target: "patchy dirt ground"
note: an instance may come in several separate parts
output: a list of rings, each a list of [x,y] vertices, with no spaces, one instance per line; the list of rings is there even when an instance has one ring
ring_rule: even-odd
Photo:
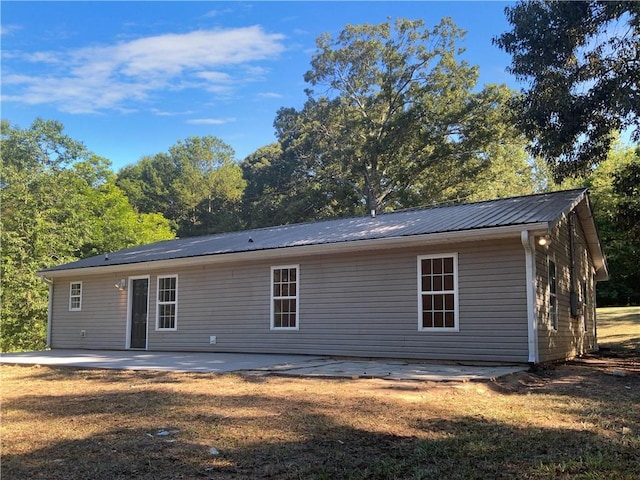
[[[546,367],[533,372],[523,372],[500,378],[493,382],[497,390],[507,393],[526,393],[536,389],[546,389],[546,391],[569,392],[579,395],[583,389],[591,387],[605,390],[617,387],[622,383],[629,384],[631,390],[631,384],[636,384],[640,378],[640,355],[634,352],[614,351],[608,349],[573,360]]]

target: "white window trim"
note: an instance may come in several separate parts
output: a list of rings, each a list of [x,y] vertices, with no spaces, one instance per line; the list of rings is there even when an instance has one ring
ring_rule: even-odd
[[[165,275],[159,275],[157,276],[155,297],[156,301],[156,310],[155,315],[156,319],[155,326],[155,330],[164,332],[169,331],[177,331],[178,321],[178,308],[179,280],[177,274],[167,274]],[[175,301],[159,301],[160,281],[167,278],[175,278],[176,282],[175,289]],[[160,305],[169,305],[171,304],[175,305],[175,314],[174,327],[170,328],[162,328],[159,326],[160,318]]]
[[[82,303],[83,285],[82,281],[71,281],[69,285],[69,311],[82,311]],[[72,295],[73,285],[77,285],[80,284],[80,295]],[[72,307],[72,298],[79,298],[79,307]]]
[[[418,310],[418,331],[431,332],[459,332],[459,306],[458,283],[458,252],[447,253],[424,255],[417,256],[417,276]],[[426,259],[441,258],[447,257],[452,257],[453,261],[454,281],[453,290],[445,290],[435,293],[453,293],[454,297],[454,327],[423,327],[423,293],[430,293],[422,291],[422,260]]]
[[[581,294],[580,292],[580,298],[582,306],[582,319],[583,327],[582,334],[586,333],[588,330],[588,313],[589,309],[588,300],[588,293],[589,289],[588,282],[584,277],[580,283]]]
[[[559,315],[558,292],[558,264],[554,255],[547,255],[547,280],[546,284],[547,302],[547,323],[550,329],[557,333],[559,327]],[[553,318],[551,308],[551,277],[550,273],[549,262],[553,262],[555,267],[555,278],[556,290],[554,294],[556,300],[555,303],[555,322]]]
[[[269,283],[270,291],[270,330],[279,331],[294,331],[299,330],[300,320],[300,311],[299,307],[300,291],[300,268],[299,264],[293,264],[291,265],[285,265],[271,266]],[[274,294],[274,270],[291,269],[296,268],[296,293],[295,297],[292,296],[282,297],[283,296],[277,297]],[[296,323],[295,327],[277,327],[274,325],[275,321],[275,305],[274,301],[277,299],[290,299],[295,298],[296,304]]]

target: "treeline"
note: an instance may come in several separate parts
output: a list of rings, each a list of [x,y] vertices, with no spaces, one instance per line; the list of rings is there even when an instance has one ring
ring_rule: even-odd
[[[606,257],[610,275],[609,281],[597,284],[597,306],[610,306],[640,305],[640,146],[614,148],[602,162],[588,174],[562,182],[557,188],[587,187],[590,191],[590,198],[601,243]]]
[[[240,163],[234,162],[232,149],[215,137],[191,138],[179,142],[167,152],[148,157],[120,171],[116,182],[139,212],[159,212],[172,221],[179,236],[359,214],[457,200],[476,200],[529,193],[546,187],[546,167],[531,160],[527,152],[527,139],[514,128],[508,104],[518,95],[503,85],[478,86],[479,69],[460,59],[462,32],[447,18],[431,30],[420,21],[399,20],[392,24],[348,26],[338,37],[320,36],[310,70],[305,74],[307,99],[301,109],[281,108],[274,121],[277,142],[258,149]]]
[[[122,190],[115,185],[116,178],[108,161],[93,154],[81,143],[65,135],[61,124],[54,121],[36,120],[29,129],[24,130],[3,121],[1,125],[2,178],[0,182],[0,204],[2,209],[0,239],[2,248],[0,270],[2,291],[0,346],[2,351],[44,348],[47,312],[47,287],[34,273],[40,269],[93,255],[141,244],[175,237],[170,223],[163,215],[155,213],[139,213],[131,204]]]
[[[123,168],[117,176],[116,183],[139,212],[163,214],[181,237],[336,217],[367,214],[370,207],[363,192],[358,193],[356,181],[345,185],[324,169],[307,169],[298,157],[278,143],[260,148],[241,162],[235,161],[230,147],[226,146],[220,156],[221,141],[213,137],[193,137],[171,148],[169,153],[143,158],[136,164]],[[612,279],[597,286],[597,302],[599,306],[640,304],[640,214],[640,147],[618,146],[612,149],[605,160],[587,174],[569,178],[557,183],[543,163],[535,163],[527,159],[524,145],[496,146],[475,164],[480,166],[462,175],[460,171],[438,177],[433,172],[433,182],[439,189],[412,190],[413,198],[394,198],[390,205],[386,203],[377,205],[379,211],[449,202],[472,201],[571,188],[588,188],[596,222]],[[202,148],[206,145],[216,145],[213,149]]]
[[[82,143],[65,135],[61,123],[38,119],[26,130],[3,121],[1,145],[3,168],[0,190],[2,209],[2,324],[0,347],[3,351],[44,348],[48,287],[34,275],[41,268],[157,240],[336,217],[456,201],[474,201],[568,187],[590,186],[596,217],[613,279],[598,286],[599,304],[639,303],[640,199],[640,149],[631,147],[614,149],[594,163],[569,160],[571,174],[557,159],[542,161],[532,154],[532,139],[518,123],[522,96],[501,85],[478,86],[478,69],[460,58],[463,33],[447,18],[431,30],[420,21],[399,20],[378,25],[347,26],[336,38],[325,35],[318,39],[310,70],[305,74],[307,100],[301,108],[281,108],[274,119],[276,142],[261,148],[240,161],[231,147],[214,136],[193,137],[178,141],[169,151],[149,156],[114,173],[108,160],[93,155]]]

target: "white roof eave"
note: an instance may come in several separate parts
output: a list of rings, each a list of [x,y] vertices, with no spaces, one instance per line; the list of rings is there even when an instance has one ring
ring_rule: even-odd
[[[505,238],[520,238],[520,232],[526,230],[535,235],[542,235],[548,233],[549,225],[546,221],[531,224],[504,226],[452,232],[433,233],[389,238],[369,239],[330,243],[280,247],[270,249],[235,252],[140,262],[36,272],[42,278],[52,278],[117,273],[138,272],[142,269],[150,270],[186,267],[213,264],[232,263],[255,260],[274,260],[288,258],[292,256],[308,256],[336,253],[346,253],[367,250],[373,251],[388,248],[443,244],[451,242],[461,242],[479,240],[487,240]]]

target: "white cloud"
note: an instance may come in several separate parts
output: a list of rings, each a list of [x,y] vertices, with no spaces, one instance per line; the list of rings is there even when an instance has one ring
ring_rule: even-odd
[[[279,99],[284,97],[282,96],[284,95],[273,92],[265,92],[261,93],[258,93],[258,97],[262,98],[275,99]]]
[[[30,54],[22,55],[22,59],[32,63],[55,64],[63,64],[63,59],[58,56],[56,52],[48,51],[43,51],[41,52],[35,52]]]
[[[112,45],[92,47],[60,52],[34,52],[25,54],[21,57],[45,73],[32,73],[20,72],[3,78],[3,83],[11,85],[10,91],[5,90],[4,100],[33,104],[55,104],[60,110],[72,113],[82,113],[113,109],[120,110],[130,108],[132,102],[148,101],[152,95],[166,89],[198,88],[214,93],[229,94],[233,89],[247,81],[243,75],[235,79],[234,74],[238,69],[264,73],[265,68],[253,63],[275,58],[284,50],[283,35],[267,33],[259,26],[222,30],[200,30],[182,34],[167,34],[137,39]]]
[[[230,7],[226,9],[220,10],[211,10],[202,15],[203,18],[213,18],[217,17],[222,14],[227,14],[232,12],[233,11]]]
[[[220,125],[235,122],[237,118],[230,117],[232,118],[209,118],[193,119],[187,120],[187,124],[200,125]]]
[[[264,79],[268,72],[268,70],[263,67],[258,66],[254,66],[248,65],[245,69],[245,73],[251,80],[255,81],[259,81]]]
[[[186,111],[184,111],[172,112],[155,108],[152,108],[151,111],[154,115],[161,116],[166,116],[168,117],[173,116],[190,115],[196,113],[190,110]]]
[[[21,30],[22,27],[18,25],[0,25],[0,34],[1,36],[10,35],[19,30]]]
[[[233,77],[229,74],[223,72],[209,71],[203,71],[205,72],[200,72],[196,74],[197,77],[210,82],[221,83],[231,83],[234,81]]]

